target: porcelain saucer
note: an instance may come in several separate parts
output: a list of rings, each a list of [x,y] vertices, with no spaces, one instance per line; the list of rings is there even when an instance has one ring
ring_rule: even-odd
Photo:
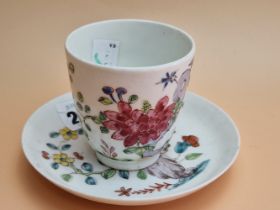
[[[88,144],[86,135],[82,129],[73,131],[64,126],[56,111],[56,104],[73,98],[69,92],[50,101],[35,111],[25,124],[22,136],[22,145],[24,153],[31,165],[44,177],[59,187],[78,196],[91,200],[105,203],[121,205],[144,205],[169,201],[188,195],[204,187],[218,178],[232,165],[238,154],[240,142],[238,130],[231,118],[220,108],[209,101],[189,91],[185,98],[185,105],[182,109],[176,123],[176,130],[172,138],[165,146],[158,161],[147,168],[137,171],[116,170],[105,166],[97,160],[95,154]],[[105,141],[104,147],[110,150]]]

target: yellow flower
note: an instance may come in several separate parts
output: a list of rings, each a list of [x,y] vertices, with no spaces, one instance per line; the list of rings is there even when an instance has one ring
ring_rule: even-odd
[[[73,139],[74,140],[78,138],[78,131],[73,131],[66,127],[64,128],[59,130],[60,135],[65,139],[63,140],[69,140]]]
[[[54,162],[55,162],[64,166],[68,166],[75,161],[75,159],[70,157],[68,157],[68,155],[64,153],[60,153],[58,154],[54,154],[52,158],[53,158]]]

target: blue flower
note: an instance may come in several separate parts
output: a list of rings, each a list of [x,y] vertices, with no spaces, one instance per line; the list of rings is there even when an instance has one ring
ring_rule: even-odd
[[[166,72],[166,77],[162,78],[161,81],[160,81],[155,84],[161,84],[165,85],[163,87],[164,90],[166,88],[169,83],[173,83],[174,81],[177,82],[176,78],[177,79],[176,71],[171,72],[173,73]]]
[[[102,89],[102,92],[103,90],[104,94],[109,95],[112,100],[116,103],[116,101],[113,95],[114,90],[115,91],[112,87],[108,86],[104,86]]]
[[[127,90],[125,88],[121,87],[117,88],[116,90],[119,100],[123,100],[122,96],[127,93]]]
[[[108,86],[104,86],[102,89],[105,94],[109,95],[113,93],[114,91],[114,89],[113,88]]]
[[[189,144],[185,142],[177,142],[174,149],[175,152],[180,154],[186,151],[186,150],[189,146]]]
[[[96,185],[96,182],[94,178],[90,176],[89,176],[85,179],[85,183],[89,185]]]

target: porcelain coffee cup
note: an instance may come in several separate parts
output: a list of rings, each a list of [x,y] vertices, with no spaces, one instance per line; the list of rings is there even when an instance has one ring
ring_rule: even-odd
[[[190,35],[182,30],[167,24],[144,20],[108,20],[85,25],[75,30],[67,37],[65,45],[73,98],[83,128],[88,138],[89,144],[96,153],[97,158],[106,165],[113,168],[127,170],[134,170],[144,168],[156,162],[162,149],[171,138],[174,132],[174,124],[182,106],[185,92],[189,82],[191,69],[196,46]]]

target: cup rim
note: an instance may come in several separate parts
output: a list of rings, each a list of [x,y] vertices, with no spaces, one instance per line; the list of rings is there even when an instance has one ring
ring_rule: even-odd
[[[106,20],[89,23],[76,28],[71,32],[70,33],[66,38],[64,47],[66,52],[72,56],[74,58],[82,63],[93,67],[100,68],[104,70],[113,71],[127,71],[131,72],[156,71],[163,68],[167,68],[181,63],[185,60],[189,60],[193,57],[196,50],[196,46],[194,41],[191,35],[185,31],[175,26],[169,24],[156,21],[141,19],[108,19],[110,20]],[[162,64],[157,65],[145,66],[135,66],[128,67],[130,66],[106,66],[87,61],[87,60],[79,57],[72,53],[69,46],[70,39],[73,35],[73,34],[79,30],[96,25],[101,24],[108,23],[111,22],[133,22],[150,23],[166,27],[174,30],[177,31],[185,36],[189,39],[191,44],[191,48],[188,53],[187,53],[182,57],[173,61]]]

